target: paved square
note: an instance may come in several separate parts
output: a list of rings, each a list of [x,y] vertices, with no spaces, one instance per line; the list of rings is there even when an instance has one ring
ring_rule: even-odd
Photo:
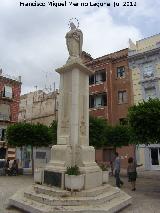
[[[126,177],[122,177],[124,184],[122,188],[122,190],[123,190],[133,197],[133,204],[120,212],[125,213],[160,213],[160,171],[159,173],[159,178],[155,178],[153,173],[153,177],[139,177],[137,180],[137,190],[133,193],[130,189],[130,185]],[[33,177],[29,175],[27,176],[16,176],[10,177],[6,176],[0,176],[0,213],[22,213],[22,211],[16,209],[10,208],[12,209],[7,209],[5,208],[9,197],[11,196],[19,189],[27,187],[33,183]],[[110,183],[111,185],[115,185],[115,181],[114,177],[110,177]]]
[[[124,177],[120,178],[124,181],[124,184],[122,188],[121,189],[123,190],[131,196],[132,196],[133,200],[133,204],[121,211],[119,212],[124,213],[160,213],[160,177],[159,175],[159,179],[144,177],[146,178],[141,177],[137,178],[136,191],[131,191],[131,186],[126,177]],[[114,186],[115,184],[115,180],[113,176],[111,179],[110,177],[110,184]],[[160,171],[159,174],[160,176]]]

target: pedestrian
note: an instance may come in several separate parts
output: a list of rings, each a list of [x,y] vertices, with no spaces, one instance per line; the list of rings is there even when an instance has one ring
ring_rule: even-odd
[[[116,152],[115,155],[116,157],[114,163],[114,171],[116,182],[116,186],[120,188],[121,186],[122,184],[123,186],[123,181],[121,181],[120,176],[120,160],[118,152]]]
[[[18,175],[18,163],[16,159],[15,159],[12,164],[11,170],[11,174],[14,175]]]
[[[113,170],[114,170],[113,166],[113,162],[114,161],[110,160],[110,165],[111,171],[110,175],[113,176]]]
[[[129,157],[128,162],[127,174],[128,176],[128,181],[131,182],[131,190],[134,191],[136,190],[136,183],[137,173],[136,168],[143,165],[144,164],[139,165],[138,166],[132,157]]]
[[[10,175],[10,160],[9,157],[5,163],[4,167],[5,171],[5,175]]]

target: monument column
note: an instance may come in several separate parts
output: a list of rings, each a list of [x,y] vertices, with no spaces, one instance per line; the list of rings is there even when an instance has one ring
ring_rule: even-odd
[[[82,50],[83,35],[81,30],[77,29],[73,23],[70,23],[71,29],[66,35],[66,40],[69,53],[69,58],[64,66],[56,70],[60,75],[60,92],[59,99],[58,116],[58,120],[57,145],[52,146],[51,155],[51,160],[47,166],[46,165],[45,171],[50,171],[62,174],[62,182],[61,186],[64,187],[64,174],[67,167],[73,166],[77,165],[80,169],[81,173],[85,173],[85,188],[93,188],[102,184],[102,172],[98,165],[96,164],[95,159],[95,151],[93,147],[89,146],[89,75],[94,73],[85,66],[82,62],[80,57]]]

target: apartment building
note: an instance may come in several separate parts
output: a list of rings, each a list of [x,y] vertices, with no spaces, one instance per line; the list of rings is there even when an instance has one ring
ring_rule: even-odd
[[[6,153],[5,150],[2,152],[0,153],[4,156],[0,156],[0,158],[8,157],[11,159],[15,158],[15,149],[9,148],[5,142],[5,134],[7,126],[11,124],[16,123],[18,120],[18,115],[20,98],[21,88],[21,77],[15,78],[16,77],[12,77],[3,73],[1,68],[0,73],[0,144],[1,148],[2,148],[6,149]]]
[[[95,59],[94,59],[87,53],[83,52],[84,63],[94,71],[94,75],[90,76],[89,81],[89,89],[90,93],[89,100],[89,107],[90,115],[105,118],[110,125],[122,124],[122,125],[126,123],[126,118],[128,111],[128,109],[131,105],[131,97],[132,93],[131,88],[131,74],[128,63],[128,49],[124,49]],[[129,146],[120,148],[117,149],[121,157],[122,161],[122,166],[125,167],[127,166],[127,161],[129,156],[134,156],[134,150],[135,150],[134,146]],[[96,151],[96,155],[97,161],[109,161],[113,159],[114,150],[107,148],[105,149]]]
[[[143,100],[147,100],[150,98],[160,98],[160,34],[159,34],[138,41],[134,44],[130,39],[129,54],[129,58],[128,56],[130,70],[131,70],[132,81],[133,99],[133,104],[137,104]],[[149,170],[160,170],[160,144],[151,144],[148,146],[143,145],[137,146],[136,152],[136,157],[138,162],[143,164],[144,169]]]

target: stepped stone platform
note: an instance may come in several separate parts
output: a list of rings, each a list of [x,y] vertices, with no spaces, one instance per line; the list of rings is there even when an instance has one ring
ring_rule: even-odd
[[[80,191],[81,192],[72,192],[60,189],[55,187],[51,187],[43,185],[34,184],[28,188],[24,191],[19,191],[15,194],[9,199],[9,206],[15,206],[20,209],[24,210],[30,213],[61,213],[65,212],[70,213],[110,213],[114,213],[122,209],[128,205],[132,203],[131,197],[117,187],[113,187],[108,184],[92,189]]]

